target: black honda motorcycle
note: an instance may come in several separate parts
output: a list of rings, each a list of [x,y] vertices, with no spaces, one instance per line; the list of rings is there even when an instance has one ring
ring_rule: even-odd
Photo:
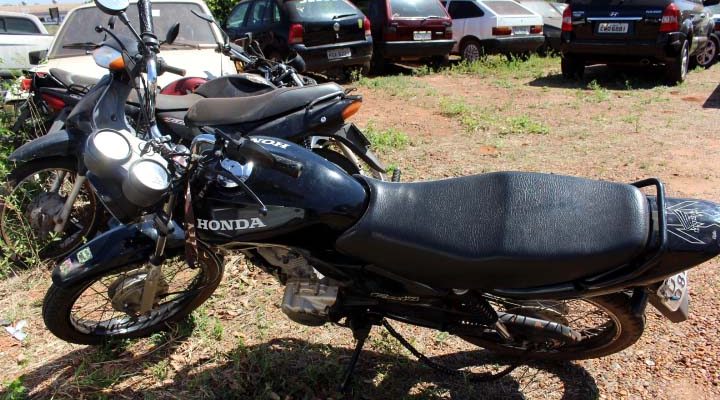
[[[369,147],[369,141],[354,124],[345,122],[360,108],[361,97],[352,96],[335,83],[305,86],[306,79],[296,72],[296,67],[302,69],[302,59],[298,58],[290,65],[264,59],[261,54],[248,54],[239,46],[227,42],[220,45],[253,72],[221,77],[208,81],[197,88],[194,93],[181,96],[143,93],[138,90],[134,77],[123,68],[111,71],[115,77],[105,77],[61,112],[63,129],[56,129],[16,149],[8,158],[17,164],[8,177],[8,188],[0,203],[0,236],[6,252],[23,264],[39,259],[56,259],[65,255],[90,238],[109,218],[103,211],[102,203],[86,183],[84,160],[82,156],[84,140],[99,124],[89,116],[96,112],[105,112],[95,103],[109,96],[122,96],[125,101],[123,113],[116,112],[108,117],[125,120],[120,125],[140,135],[169,136],[174,142],[188,145],[201,130],[186,123],[186,114],[199,107],[216,107],[211,103],[195,104],[202,99],[234,99],[225,112],[237,118],[227,118],[224,130],[282,138],[304,146],[341,167],[350,174],[367,173],[379,179],[385,179],[385,169]],[[77,45],[92,51],[99,65],[107,58],[108,45],[82,43]],[[183,69],[166,66],[160,58],[157,63],[161,71],[184,75]],[[172,43],[179,30],[179,25],[175,25],[166,36],[165,42]],[[106,34],[113,41],[116,37],[110,29],[98,26],[97,31]],[[116,38],[129,49],[137,46],[126,39]],[[29,240],[33,241],[35,246],[22,245]],[[152,101],[152,110],[147,107],[148,99]],[[210,17],[198,14],[202,18],[212,21]],[[73,80],[71,75],[64,80]]]
[[[187,150],[158,137],[145,141],[131,134],[122,117],[127,86],[113,85],[96,97],[99,113],[78,115],[91,133],[83,144],[87,179],[107,208],[123,223],[79,248],[56,267],[42,308],[45,324],[60,339],[79,344],[100,344],[112,338],[144,337],[182,319],[211,295],[223,277],[222,250],[239,250],[254,264],[277,277],[285,287],[281,310],[296,323],[313,326],[333,322],[351,328],[358,343],[342,387],[346,387],[371,326],[383,325],[407,347],[413,349],[388,323],[388,319],[442,331],[500,354],[531,359],[560,360],[595,358],[615,353],[635,343],[643,332],[648,301],[674,323],[687,319],[689,285],[686,270],[720,254],[717,226],[720,222],[720,205],[702,200],[667,198],[661,181],[654,179],[625,184],[533,173],[501,172],[419,183],[394,183],[346,173],[343,169],[299,145],[281,138],[226,131],[228,125],[250,126],[254,113],[236,113],[237,99],[203,99],[188,114],[187,123],[203,131]],[[139,1],[143,43],[138,56],[123,56],[126,64],[142,60],[126,71],[134,75],[146,70],[151,86],[156,57],[149,0]],[[305,105],[305,98],[290,91],[275,91],[253,106],[270,120],[287,109]],[[314,103],[307,113],[339,107],[350,114],[355,104],[328,98]],[[95,0],[105,12],[120,13],[128,4],[121,1]],[[128,79],[113,73],[106,80]],[[643,194],[642,189],[654,189],[654,195]]]

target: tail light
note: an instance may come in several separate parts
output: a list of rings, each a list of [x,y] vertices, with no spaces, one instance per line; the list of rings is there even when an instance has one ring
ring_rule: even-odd
[[[542,33],[543,29],[543,26],[541,25],[530,26],[530,33],[533,34],[538,34]]]
[[[44,93],[40,95],[42,96],[41,97],[46,104],[55,112],[58,112],[65,108],[65,104],[63,100],[59,98],[53,96],[49,94]]]
[[[572,20],[572,13],[571,6],[568,5],[563,12],[561,30],[564,32],[571,32],[573,31]]]
[[[453,34],[452,23],[448,23],[445,29],[444,36],[445,39],[452,39]]]
[[[21,80],[20,89],[23,91],[28,92],[31,90],[32,84],[32,78],[24,78]]]
[[[371,25],[370,21],[366,16],[363,21],[363,25],[365,37],[368,38],[371,36]]]
[[[304,39],[303,40],[304,30],[302,24],[291,24],[288,37],[288,44],[299,44],[303,43]]]
[[[674,32],[680,30],[680,26],[679,22],[680,18],[680,11],[674,3],[670,3],[665,9],[662,16],[659,32]]]
[[[511,35],[512,33],[512,28],[510,27],[505,26],[501,26],[499,27],[493,27],[492,30],[492,35],[496,36],[500,36]]]
[[[343,120],[347,120],[348,119],[352,116],[357,113],[363,103],[360,101],[354,101],[344,108],[342,112],[342,116]]]
[[[383,39],[387,41],[393,41],[397,40],[397,32],[398,24],[395,22],[390,22],[388,26],[385,29],[383,33]]]

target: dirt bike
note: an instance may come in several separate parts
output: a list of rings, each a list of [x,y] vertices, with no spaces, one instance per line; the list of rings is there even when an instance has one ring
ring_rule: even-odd
[[[138,94],[133,88],[137,80],[124,70],[112,71],[116,76],[102,78],[73,105],[66,107],[67,115],[62,121],[62,129],[53,131],[17,148],[8,158],[17,165],[7,178],[7,191],[0,204],[0,236],[8,253],[17,261],[27,264],[26,260],[55,259],[68,253],[87,240],[107,221],[115,217],[104,214],[103,199],[97,199],[86,183],[82,154],[84,142],[96,123],[90,115],[100,108],[95,103],[108,96],[124,96],[123,110],[114,110],[110,117],[124,119],[121,124],[141,135],[169,136],[174,141],[188,145],[201,130],[185,125],[186,114],[208,103],[198,104],[199,100],[233,99],[231,114],[244,118],[235,122],[228,119],[226,129],[286,139],[311,149],[321,156],[337,164],[350,174],[367,173],[384,180],[385,168],[369,147],[369,141],[355,125],[346,121],[353,113],[343,114],[344,105],[352,104],[359,109],[361,97],[349,95],[342,87],[333,83],[304,86],[304,80],[292,66],[255,57],[245,57],[237,46],[227,45],[252,70],[262,71],[272,82],[256,74],[240,74],[213,79],[198,87],[194,93],[182,96],[152,95],[152,112],[145,105],[149,92]],[[159,71],[185,75],[182,69],[168,66],[158,58]],[[100,55],[104,46],[82,43]],[[102,28],[98,30],[114,38],[112,30]],[[29,241],[34,242],[35,246],[23,246]],[[169,41],[177,34],[168,33]]]
[[[233,114],[237,99],[203,99],[187,115],[188,124],[202,130],[187,149],[158,136],[144,141],[129,133],[121,118],[108,118],[122,113],[127,90],[98,98],[99,109],[85,145],[86,179],[122,224],[80,247],[56,266],[43,305],[43,317],[48,330],[65,341],[82,344],[103,344],[106,340],[148,336],[182,319],[211,296],[223,276],[222,251],[240,250],[250,262],[277,277],[285,287],[281,309],[292,321],[312,327],[332,322],[351,329],[358,342],[341,387],[347,388],[371,326],[382,325],[416,356],[419,352],[392,327],[391,320],[444,332],[502,355],[521,359],[566,360],[601,357],[621,351],[642,337],[648,302],[674,323],[688,318],[689,284],[686,270],[720,254],[716,228],[720,222],[720,205],[709,201],[666,197],[663,185],[657,178],[625,184],[538,173],[500,172],[418,183],[393,183],[350,174],[306,148],[279,138],[225,130],[226,126],[250,121],[253,114]],[[156,58],[149,1],[139,0],[142,29],[142,68],[152,78]],[[302,107],[304,99],[274,90],[257,108],[272,120],[280,109]],[[346,96],[346,100],[323,103],[327,110],[342,109],[342,116],[356,111],[356,99]],[[127,6],[118,1],[95,0],[101,8],[118,14]],[[451,371],[425,358],[420,359],[445,372]],[[643,194],[642,189],[654,189],[654,195]],[[317,100],[311,109],[323,107]]]

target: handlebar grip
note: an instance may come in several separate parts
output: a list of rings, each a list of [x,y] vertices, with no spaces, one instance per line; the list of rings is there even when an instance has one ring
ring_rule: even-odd
[[[167,65],[163,65],[163,72],[167,72],[184,77],[187,73],[185,69],[175,67]]]
[[[273,154],[274,162],[273,169],[277,170],[277,171],[297,179],[301,175],[303,167],[304,166],[300,163],[278,155]]]
[[[141,35],[150,34],[154,33],[153,21],[152,16],[152,5],[150,0],[140,0],[137,5],[138,9],[138,14],[140,23],[141,31]]]

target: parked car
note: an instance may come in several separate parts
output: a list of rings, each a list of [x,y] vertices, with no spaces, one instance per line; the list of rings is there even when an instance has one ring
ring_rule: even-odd
[[[47,49],[52,40],[52,36],[48,35],[47,31],[40,21],[36,16],[28,14],[2,11],[0,14],[0,77],[6,78],[20,75],[20,71],[31,67],[28,54],[32,51],[44,49]]]
[[[542,17],[512,0],[448,0],[446,6],[453,20],[453,37],[457,42],[453,50],[453,54],[459,54],[464,60],[475,61],[488,54],[523,55],[536,51],[544,42]]]
[[[563,15],[562,34],[562,75],[567,78],[581,78],[586,65],[622,63],[664,64],[667,80],[671,83],[677,83],[685,80],[691,59],[700,53],[706,45],[713,30],[713,21],[706,17],[706,12],[700,0],[641,0],[615,3],[604,0],[571,0]]]
[[[704,50],[697,54],[695,61],[697,65],[706,68],[708,68],[718,61],[720,50],[720,5],[712,5],[714,6],[705,7],[706,13],[712,20],[714,24],[713,32],[710,36],[710,39],[706,45]]]
[[[355,4],[370,18],[374,48],[373,53],[373,69],[377,72],[382,71],[388,62],[405,61],[430,61],[434,67],[446,64],[450,53],[455,43],[453,39],[452,22],[450,16],[439,0],[354,0]]]
[[[372,53],[372,42],[370,20],[354,5],[345,0],[242,0],[232,11],[222,26],[233,41],[251,34],[253,40],[257,40],[266,57],[276,59],[287,59],[295,52],[303,57],[308,71],[323,72],[347,71],[357,68],[369,69]]]
[[[223,41],[221,31],[193,14],[191,10],[201,13],[211,14],[203,0],[153,0],[153,17],[155,29],[161,40],[172,25],[180,23],[179,35],[173,45],[163,44],[160,55],[170,65],[178,66],[185,69],[188,76],[211,78],[238,72],[229,57],[216,52],[217,44]],[[69,12],[52,43],[48,52],[38,52],[33,55],[36,59],[47,57],[47,62],[38,67],[36,71],[47,72],[52,68],[66,70],[78,75],[101,78],[108,71],[96,65],[91,55],[86,54],[86,50],[79,48],[67,48],[74,43],[101,42],[105,36],[94,31],[96,25],[106,25],[109,17],[91,3],[75,8]],[[162,74],[158,80],[159,86],[164,86],[177,79],[175,74]],[[118,21],[114,25],[114,32],[118,35],[131,36],[125,25]],[[139,25],[138,20],[137,7],[133,5],[127,11],[129,17],[135,26]]]
[[[564,10],[567,5],[563,3],[556,3],[539,0],[517,0],[520,4],[541,16],[543,20],[543,33],[546,40],[539,50],[540,54],[546,54],[550,52],[560,53],[560,42],[562,19],[562,15]]]

